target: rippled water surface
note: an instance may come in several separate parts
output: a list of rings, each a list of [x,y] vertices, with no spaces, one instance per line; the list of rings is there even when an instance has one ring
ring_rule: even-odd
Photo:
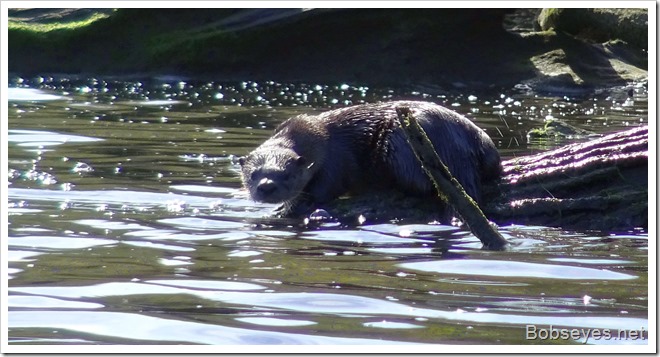
[[[468,115],[487,131],[505,157],[528,154],[590,137],[527,140],[526,131],[556,117],[597,134],[647,123],[646,88],[641,84],[584,98],[538,95],[520,90],[486,93],[446,93],[436,88],[395,89],[315,84],[185,82],[170,78],[139,81],[39,77],[10,80],[8,151],[9,340],[11,344],[286,344],[517,344],[540,343],[577,344],[647,344],[634,333],[648,330],[648,237],[644,228],[625,232],[577,232],[545,227],[506,226],[499,229],[513,246],[505,252],[484,251],[475,236],[458,227],[419,223],[371,222],[349,227],[330,223],[312,227],[301,221],[266,219],[275,205],[256,204],[241,194],[236,157],[247,153],[270,135],[276,124],[293,115],[366,102],[394,99],[431,100]],[[556,328],[611,331],[612,338],[542,339],[550,324]],[[538,338],[528,340],[531,324]],[[619,329],[628,334],[618,340]]]

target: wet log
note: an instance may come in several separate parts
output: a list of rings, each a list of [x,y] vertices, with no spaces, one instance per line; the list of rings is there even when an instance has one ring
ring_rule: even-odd
[[[503,161],[504,176],[498,184],[491,188],[491,199],[483,209],[488,217],[499,224],[511,223],[560,227],[568,229],[589,229],[609,231],[625,231],[648,227],[648,126],[611,134],[588,142],[568,145],[548,152]]]
[[[625,232],[641,228],[648,229],[648,127],[644,126],[612,134],[583,143],[572,144],[547,152],[505,160],[503,164],[504,175],[501,179],[484,187],[484,199],[481,209],[487,218],[500,226],[514,224],[546,226],[575,230],[597,230],[607,232]],[[414,197],[394,190],[385,192],[377,191],[368,192],[338,200],[324,207],[346,224],[358,224],[365,219],[369,222],[433,222],[439,219],[436,200],[430,200],[426,197]]]

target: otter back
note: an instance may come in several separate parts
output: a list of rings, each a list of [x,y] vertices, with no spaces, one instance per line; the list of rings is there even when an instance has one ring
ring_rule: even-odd
[[[398,101],[385,103],[360,105],[330,111],[313,116],[305,115],[294,117],[282,123],[276,130],[274,135],[246,157],[241,159],[243,183],[255,200],[269,202],[283,202],[285,210],[294,215],[304,213],[318,205],[334,199],[348,192],[358,192],[365,188],[394,187],[405,192],[418,195],[435,194],[434,188],[405,140],[404,133],[399,126],[395,108],[399,106],[407,106],[426,132],[439,156],[470,196],[478,202],[481,200],[481,185],[483,181],[498,178],[501,172],[500,157],[491,139],[479,128],[466,118],[455,112],[433,103],[412,101]]]

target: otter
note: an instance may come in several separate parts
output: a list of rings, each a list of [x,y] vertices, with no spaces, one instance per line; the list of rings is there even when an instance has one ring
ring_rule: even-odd
[[[434,103],[415,101],[397,101],[375,104],[364,104],[329,111],[316,115],[301,115],[290,118],[276,128],[274,135],[246,156],[239,159],[243,184],[254,201],[270,203],[283,203],[279,210],[282,215],[293,216],[308,213],[318,205],[331,201],[346,193],[357,192],[365,189],[394,187],[408,194],[417,195],[435,195],[435,189],[406,141],[398,120],[395,108],[399,106],[407,106],[426,132],[439,156],[466,191],[477,202],[481,202],[481,183],[499,177],[501,173],[501,163],[499,154],[493,142],[486,133],[464,116]]]

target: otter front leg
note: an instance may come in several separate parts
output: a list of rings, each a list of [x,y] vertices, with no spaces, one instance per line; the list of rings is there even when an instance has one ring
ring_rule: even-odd
[[[320,205],[331,201],[346,193],[347,189],[344,180],[340,177],[331,178],[324,174],[320,174],[310,181],[304,191],[300,193],[297,197],[283,204],[278,210],[281,216],[290,217],[302,216],[310,213]]]
[[[311,212],[316,204],[308,198],[303,198],[299,196],[295,198],[284,203],[275,210],[277,216],[282,217],[297,217],[305,215]]]

